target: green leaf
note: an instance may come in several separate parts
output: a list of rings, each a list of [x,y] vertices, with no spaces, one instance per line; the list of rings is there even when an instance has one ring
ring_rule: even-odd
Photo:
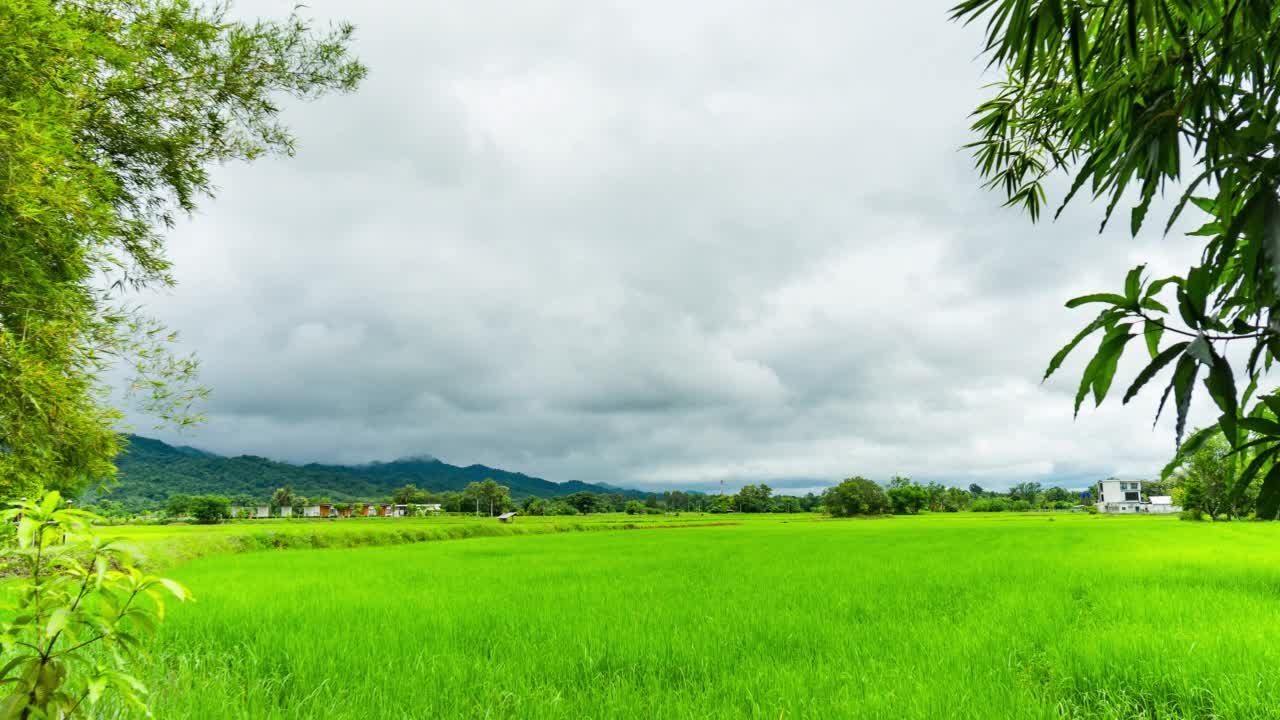
[[[1140,300],[1141,282],[1141,276],[1146,265],[1139,265],[1128,271],[1125,282],[1125,296],[1127,304],[1135,304]]]
[[[1243,428],[1266,436],[1280,438],[1280,423],[1270,419],[1257,417],[1247,417],[1239,419],[1238,425]]]
[[[1087,304],[1100,302],[1122,307],[1129,304],[1128,299],[1121,295],[1113,293],[1096,293],[1073,298],[1066,303],[1066,308],[1074,308]]]
[[[1101,402],[1109,388],[1120,356],[1126,343],[1135,336],[1129,332],[1130,325],[1122,325],[1114,328],[1105,336],[1097,352],[1086,368],[1081,380],[1075,401],[1075,412],[1077,416],[1085,395],[1092,389],[1096,404]]]
[[[1254,478],[1269,459],[1273,459],[1277,452],[1280,452],[1280,445],[1274,445],[1259,452],[1245,468],[1231,487],[1230,496],[1234,505],[1244,494]]]
[[[1274,464],[1270,470],[1264,478],[1256,503],[1256,514],[1259,519],[1273,520],[1280,516],[1280,464]]]
[[[190,593],[186,587],[176,581],[166,578],[160,578],[157,580],[175,596],[178,600],[183,601],[192,599]]]
[[[1166,285],[1173,284],[1179,287],[1183,284],[1183,279],[1178,276],[1170,276],[1156,280],[1151,283],[1146,289],[1145,297],[1150,298],[1155,297]]]
[[[1188,457],[1197,451],[1212,437],[1220,432],[1220,427],[1213,425],[1196,431],[1178,446],[1173,458],[1166,464],[1161,473],[1161,481],[1167,480]]]
[[[1272,413],[1278,417],[1280,417],[1280,397],[1275,394],[1269,394],[1261,397],[1260,399]]]
[[[1140,390],[1150,380],[1169,363],[1182,354],[1190,343],[1186,341],[1172,345],[1156,355],[1152,361],[1139,374],[1130,386],[1122,400],[1122,404],[1127,404]]]
[[[1163,325],[1149,321],[1144,321],[1144,337],[1150,355],[1153,359],[1159,355],[1159,344],[1164,331]]]
[[[1108,311],[1104,311],[1100,316],[1083,329],[1068,343],[1054,355],[1043,377],[1042,382],[1050,377],[1061,365],[1067,357],[1083,339],[1105,326],[1109,318]]]
[[[1180,444],[1185,430],[1187,416],[1193,392],[1195,379],[1199,369],[1199,364],[1188,354],[1182,355],[1176,367],[1172,382],[1175,398],[1177,416],[1175,433],[1175,441]]]
[[[1233,373],[1229,363],[1225,358],[1213,352],[1208,376],[1205,381],[1205,385],[1218,408],[1226,415],[1231,415],[1231,423],[1234,428],[1235,417],[1238,413],[1237,394]],[[1234,447],[1236,440],[1233,435],[1228,435],[1228,439]]]
[[[41,515],[48,516],[52,515],[61,504],[61,496],[59,492],[55,490],[48,493],[41,502],[39,511]]]
[[[70,610],[66,607],[57,607],[50,614],[48,623],[45,629],[45,637],[52,638],[66,628],[71,616]]]

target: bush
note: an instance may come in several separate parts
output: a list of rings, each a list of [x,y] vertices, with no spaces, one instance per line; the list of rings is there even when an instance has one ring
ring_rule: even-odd
[[[625,512],[629,515],[633,515],[646,514],[647,509],[643,503],[637,500],[630,500],[625,503]]]
[[[835,487],[827,490],[823,497],[823,503],[828,513],[836,517],[849,517],[859,515],[880,515],[890,511],[890,502],[883,489],[875,483],[862,477],[854,477],[845,480]]]
[[[1088,514],[1093,515],[1098,515],[1100,511],[1095,505],[1088,505],[1085,509]]]
[[[216,524],[230,517],[230,501],[227,497],[218,495],[206,495],[191,498],[188,507],[189,514],[193,517],[198,524]]]
[[[1032,504],[1026,500],[1019,499],[1014,501],[1010,505],[1010,510],[1016,512],[1024,512],[1032,510]]]
[[[8,694],[0,698],[0,718],[62,718],[96,716],[91,710],[105,694],[116,695],[141,714],[151,717],[144,703],[146,688],[131,674],[158,622],[163,619],[163,600],[166,593],[184,601],[189,596],[185,588],[172,580],[146,575],[135,568],[136,559],[124,548],[94,536],[91,523],[98,518],[82,510],[63,509],[64,502],[58,492],[51,492],[38,503],[23,501],[0,513],[0,523],[17,522],[15,543],[6,549],[2,564],[13,574],[5,584],[17,604],[0,625],[0,650],[8,661],[0,671],[0,683]]]
[[[1204,512],[1197,508],[1192,508],[1181,511],[1180,515],[1180,519],[1190,521],[1202,521],[1206,519]]]
[[[974,512],[1002,512],[1010,510],[1010,503],[1008,499],[1003,497],[976,499],[970,506],[970,510]]]

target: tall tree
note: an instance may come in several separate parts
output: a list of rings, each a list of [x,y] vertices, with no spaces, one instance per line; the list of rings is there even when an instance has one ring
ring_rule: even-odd
[[[976,110],[976,163],[991,185],[1037,220],[1047,197],[1044,181],[1059,172],[1075,175],[1058,211],[1082,191],[1105,202],[1103,226],[1121,204],[1129,205],[1128,230],[1137,235],[1156,196],[1171,187],[1179,197],[1162,224],[1167,233],[1190,204],[1204,213],[1208,220],[1190,235],[1205,238],[1200,260],[1180,274],[1153,280],[1141,264],[1126,275],[1121,292],[1101,292],[1071,299],[1068,308],[1098,303],[1104,307],[1050,362],[1046,378],[1083,339],[1100,333],[1098,348],[1083,372],[1075,399],[1076,413],[1089,395],[1099,405],[1110,392],[1120,357],[1139,337],[1151,359],[1123,392],[1126,403],[1154,378],[1172,368],[1156,411],[1157,420],[1172,394],[1179,444],[1198,377],[1220,411],[1218,427],[1233,448],[1256,442],[1260,453],[1241,472],[1236,487],[1263,476],[1258,505],[1260,516],[1275,517],[1280,509],[1280,422],[1280,396],[1258,393],[1258,385],[1280,352],[1280,162],[1280,6],[1272,0],[965,0],[952,9],[955,19],[986,21],[986,54],[1005,72],[992,97]],[[1210,436],[1208,429],[1187,439],[1189,454]],[[1227,357],[1232,344],[1245,346]]]
[[[275,508],[293,507],[293,493],[291,487],[287,486],[276,489],[271,498],[270,505]]]
[[[282,22],[234,20],[225,4],[196,5],[188,0],[101,0],[78,2],[1,0],[0,15],[0,449],[0,498],[33,493],[42,485],[74,494],[89,482],[111,478],[121,441],[116,427],[120,414],[109,400],[102,380],[105,370],[123,361],[134,370],[131,386],[145,410],[179,424],[195,421],[192,403],[204,393],[194,382],[195,360],[168,352],[173,335],[126,305],[127,291],[173,284],[162,231],[215,191],[208,171],[213,164],[293,151],[293,138],[278,119],[280,95],[310,99],[326,92],[352,90],[367,71],[348,55],[352,26],[317,32],[297,13]]]

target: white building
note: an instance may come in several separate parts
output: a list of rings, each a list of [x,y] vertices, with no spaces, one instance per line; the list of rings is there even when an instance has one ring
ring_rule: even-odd
[[[1171,496],[1153,496],[1147,501],[1142,500],[1142,486],[1145,481],[1139,480],[1123,480],[1109,479],[1099,482],[1097,505],[1100,512],[1111,513],[1152,513],[1163,514],[1181,512],[1181,507],[1173,505]]]
[[[310,517],[317,518],[321,517],[320,505],[311,505],[303,507],[303,517]]]
[[[292,516],[292,506],[282,506],[280,509],[280,517],[284,518],[288,518]]]

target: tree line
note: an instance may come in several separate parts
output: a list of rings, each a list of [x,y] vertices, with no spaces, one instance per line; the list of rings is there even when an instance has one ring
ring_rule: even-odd
[[[1043,487],[1039,482],[1022,482],[1005,491],[988,490],[976,484],[970,484],[967,490],[934,482],[922,484],[906,477],[896,476],[883,486],[860,475],[845,480],[822,493],[821,503],[826,512],[837,517],[892,514],[905,515],[917,514],[923,511],[938,512],[957,512],[961,511],[986,512],[1044,510],[1066,510],[1080,505],[1089,506],[1093,504],[1092,491],[1079,492],[1059,487]]]

